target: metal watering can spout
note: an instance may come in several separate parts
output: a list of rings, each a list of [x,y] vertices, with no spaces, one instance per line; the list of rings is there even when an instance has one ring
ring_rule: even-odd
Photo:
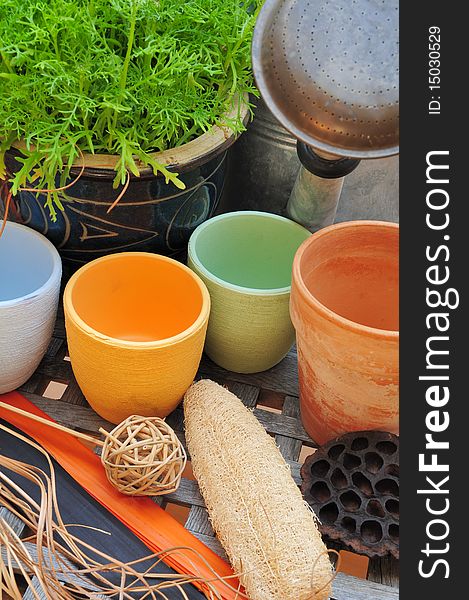
[[[399,153],[399,131],[398,1],[358,0],[352,3],[346,1],[267,0],[259,14],[253,36],[252,57],[254,75],[263,99],[275,117],[298,141],[298,155],[302,164],[287,206],[287,215],[313,231],[332,223],[336,212],[344,177],[359,164],[360,159],[381,158]]]
[[[303,225],[313,232],[334,222],[345,176],[353,171],[361,161],[353,158],[325,156],[314,150],[302,142],[297,141],[297,153],[302,164],[289,199],[286,209],[287,214],[290,218]]]

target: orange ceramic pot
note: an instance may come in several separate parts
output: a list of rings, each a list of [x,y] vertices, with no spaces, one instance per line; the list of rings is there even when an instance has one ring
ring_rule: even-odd
[[[312,235],[299,249],[294,259],[290,308],[292,321],[296,330],[298,353],[301,414],[305,429],[316,442],[321,444],[345,432],[363,430],[381,430],[398,433],[399,321],[398,305],[399,289],[398,267],[399,228],[396,224],[373,221],[353,221],[330,226]]]
[[[181,263],[160,255],[136,252],[115,254],[92,261],[76,272],[69,281],[64,292],[64,311],[70,359],[77,382],[93,409],[105,419],[117,423],[133,414],[164,417],[174,410],[193,381],[199,365],[204,343],[210,308],[210,299],[207,289],[198,276]]]

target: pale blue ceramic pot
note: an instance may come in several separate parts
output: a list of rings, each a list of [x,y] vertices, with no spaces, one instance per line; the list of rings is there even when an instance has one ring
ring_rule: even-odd
[[[37,368],[49,345],[54,327],[59,297],[62,268],[60,256],[51,242],[31,228],[8,221],[0,241],[0,394],[14,390],[27,381]],[[3,223],[0,219],[0,228]]]

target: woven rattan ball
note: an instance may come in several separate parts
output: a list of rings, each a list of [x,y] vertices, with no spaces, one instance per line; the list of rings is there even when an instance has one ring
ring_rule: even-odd
[[[161,418],[132,415],[118,425],[110,432],[105,432],[105,438],[102,450],[101,460],[109,480],[122,494],[140,496],[152,496],[166,494],[173,492],[178,488],[187,459],[183,446],[170,426]]]

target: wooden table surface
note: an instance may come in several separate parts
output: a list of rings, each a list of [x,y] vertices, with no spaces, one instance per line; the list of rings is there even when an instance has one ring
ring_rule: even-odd
[[[225,385],[241,398],[275,439],[283,455],[289,463],[295,480],[300,484],[300,467],[304,457],[315,445],[303,429],[299,416],[297,366],[295,349],[293,349],[281,363],[269,371],[251,375],[230,373],[218,367],[204,357],[200,369],[199,376],[211,378]],[[33,376],[20,390],[27,397],[57,421],[69,427],[90,433],[96,433],[101,426],[112,427],[89,408],[73,376],[67,352],[63,315],[59,314],[53,338],[45,358]],[[336,221],[364,219],[398,220],[398,157],[375,161],[363,161],[357,170],[346,179],[337,215]],[[366,580],[339,573],[334,581],[333,600],[395,600],[399,597],[398,586],[398,562],[392,557],[370,560]],[[179,519],[185,521],[185,527],[219,554],[224,555],[223,550],[214,535],[196,482],[191,478],[184,478],[177,492],[158,499],[159,503]],[[179,408],[168,419],[184,444],[183,411]],[[35,598],[32,591],[28,590],[23,599]],[[0,517],[6,518],[5,511],[0,506]]]
[[[303,429],[299,416],[298,387],[296,354],[293,348],[285,359],[270,371],[249,375],[231,373],[219,368],[204,356],[199,373],[199,377],[207,377],[224,384],[242,399],[245,405],[253,409],[255,415],[270,434],[274,436],[283,455],[290,465],[295,482],[300,483],[300,460],[316,446]],[[20,388],[20,392],[57,421],[71,428],[90,433],[96,433],[100,427],[113,427],[89,408],[74,378],[67,352],[63,315],[59,313],[52,341],[45,357],[36,372],[26,384]],[[334,583],[333,600],[389,600],[398,598],[398,563],[393,557],[369,560],[368,580],[360,579],[339,573]],[[223,551],[210,525],[205,507],[196,482],[190,478],[184,478],[177,492],[159,498],[158,502],[178,518],[185,521],[185,527],[215,551],[224,556]],[[180,406],[167,418],[185,445],[182,410]]]

